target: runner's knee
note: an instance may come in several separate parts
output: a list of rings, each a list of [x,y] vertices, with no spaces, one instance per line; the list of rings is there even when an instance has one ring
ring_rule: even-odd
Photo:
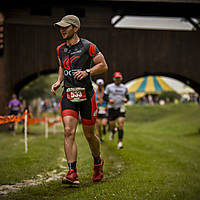
[[[115,122],[110,122],[110,126],[111,130],[115,128]]]
[[[119,120],[118,122],[118,126],[119,130],[123,129],[124,121],[125,120]]]
[[[88,141],[90,141],[94,139],[95,135],[90,133],[85,133],[85,136]]]
[[[70,127],[66,126],[64,129],[65,133],[65,137],[69,138],[70,137],[74,138],[74,130]]]
[[[92,134],[86,133],[85,132],[85,136],[87,140],[91,140],[92,136]]]
[[[118,125],[118,129],[121,130],[123,129],[123,123],[119,123]]]

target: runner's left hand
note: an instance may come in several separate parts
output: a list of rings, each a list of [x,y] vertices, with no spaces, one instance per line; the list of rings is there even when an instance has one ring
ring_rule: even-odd
[[[78,79],[76,80],[81,80],[89,75],[88,74],[86,71],[78,71],[74,73],[74,78]]]
[[[128,99],[126,98],[124,98],[124,103],[127,103],[128,101]]]

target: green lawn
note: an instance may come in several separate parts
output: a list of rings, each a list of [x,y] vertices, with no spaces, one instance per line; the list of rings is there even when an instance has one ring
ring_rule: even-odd
[[[100,183],[94,183],[91,181],[92,173],[92,159],[87,142],[83,136],[81,128],[77,134],[78,152],[79,152],[78,165],[79,178],[81,183],[79,188],[69,187],[61,184],[60,180],[44,183],[36,186],[26,187],[15,193],[10,193],[7,195],[0,195],[0,199],[20,199],[40,200],[47,199],[51,200],[90,199],[135,199],[142,200],[146,199],[159,200],[200,200],[200,135],[199,131],[200,127],[200,106],[192,104],[181,104],[179,105],[153,106],[131,106],[127,108],[127,120],[125,126],[124,149],[120,150],[116,148],[117,142],[116,137],[114,142],[109,142],[108,133],[102,146],[102,154],[105,161],[105,179]],[[30,127],[29,144],[29,150],[28,155],[24,153],[23,135],[19,134],[13,136],[7,133],[0,133],[0,185],[9,184],[15,184],[23,180],[36,178],[39,173],[46,176],[48,171],[56,170],[60,171],[59,165],[65,165],[68,163],[61,161],[64,156],[62,127],[60,127],[61,134],[50,134],[48,139],[44,139],[44,127],[40,126]]]

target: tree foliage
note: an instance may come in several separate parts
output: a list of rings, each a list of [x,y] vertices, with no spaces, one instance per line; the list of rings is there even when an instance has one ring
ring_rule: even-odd
[[[174,102],[175,98],[176,99],[180,100],[181,96],[181,94],[180,96],[177,92],[173,91],[164,91],[158,96],[160,100],[161,99],[162,99],[166,101],[168,98],[170,102]]]
[[[42,75],[38,78],[31,82],[22,89],[19,94],[20,96],[21,97],[27,101],[30,102],[34,99],[39,98],[39,97],[43,99],[47,98],[51,98],[55,97],[51,94],[51,86],[55,81],[56,83],[57,78],[57,74],[51,74],[49,75]],[[56,100],[58,101],[60,98],[62,90],[60,88],[57,93]]]

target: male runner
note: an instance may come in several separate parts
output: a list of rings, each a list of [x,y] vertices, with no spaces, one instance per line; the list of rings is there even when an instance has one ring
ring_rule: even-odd
[[[114,139],[115,129],[115,122],[117,119],[118,125],[118,149],[124,148],[123,147],[122,141],[123,137],[123,126],[125,119],[125,108],[124,103],[126,103],[129,99],[128,90],[125,85],[121,83],[123,79],[122,74],[119,72],[115,72],[113,76],[113,79],[114,83],[112,83],[106,86],[106,88],[104,92],[104,101],[105,99],[108,103],[108,118],[110,126],[112,132],[110,137],[110,141]]]
[[[63,121],[65,134],[64,141],[64,147],[69,169],[67,175],[63,179],[62,183],[70,183],[79,184],[76,165],[77,159],[77,148],[75,140],[75,135],[78,122],[79,111],[80,112],[84,134],[89,144],[94,160],[94,171],[92,179],[95,182],[101,181],[103,177],[103,160],[100,155],[100,143],[97,137],[95,136],[94,131],[97,114],[97,109],[95,93],[94,92],[91,81],[91,76],[103,73],[107,71],[108,67],[103,55],[99,50],[96,45],[85,39],[79,38],[77,31],[80,29],[80,23],[79,18],[73,15],[67,15],[58,22],[53,25],[59,28],[61,34],[65,42],[57,47],[57,53],[59,64],[58,81],[52,85],[51,92],[55,95],[56,90],[59,88],[64,79],[64,90],[60,100],[61,108],[61,113]]]
[[[104,141],[102,138],[102,127],[103,129],[103,133],[105,136],[106,132],[107,118],[107,103],[104,99],[103,101],[104,91],[104,80],[102,79],[97,79],[96,83],[98,86],[98,87],[95,91],[97,103],[98,111],[96,123],[97,132],[101,143],[105,142]]]

